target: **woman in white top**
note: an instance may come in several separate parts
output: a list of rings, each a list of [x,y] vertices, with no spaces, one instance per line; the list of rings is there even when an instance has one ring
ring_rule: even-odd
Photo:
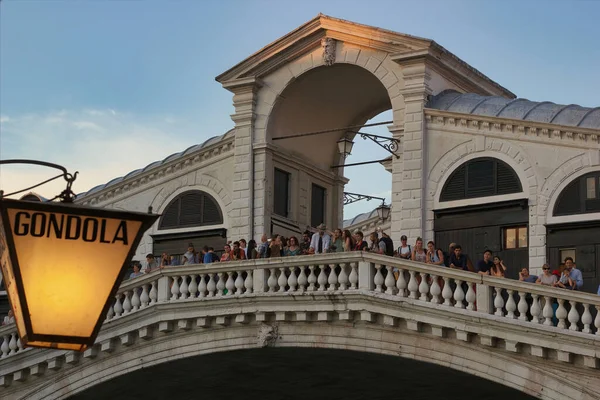
[[[552,274],[550,270],[550,268],[548,264],[544,264],[542,268],[543,272],[543,274],[539,276],[537,280],[536,279],[536,284],[539,284],[549,286],[555,286],[553,285],[557,282],[557,278],[556,275]]]
[[[407,238],[404,234],[401,237],[401,246],[398,248],[397,253],[397,257],[405,259],[411,259],[412,255],[412,253],[411,246],[407,244]]]
[[[413,250],[411,259],[414,261],[426,263],[427,255],[423,247],[423,242],[422,238],[418,237],[415,244],[415,249]]]

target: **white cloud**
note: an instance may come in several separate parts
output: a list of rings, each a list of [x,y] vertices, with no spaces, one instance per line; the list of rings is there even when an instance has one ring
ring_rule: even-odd
[[[44,114],[35,114],[2,116],[0,135],[0,159],[18,158],[42,160],[59,164],[65,166],[69,172],[79,171],[79,175],[73,186],[75,193],[83,192],[174,153],[224,132],[211,132],[203,137],[190,132],[198,132],[197,128],[179,120],[166,121],[165,116],[144,117],[108,109],[104,110],[62,111]],[[60,173],[44,167],[4,165],[0,170],[0,188],[6,193],[26,188]],[[60,179],[33,190],[45,197],[52,197],[64,190],[64,181]]]

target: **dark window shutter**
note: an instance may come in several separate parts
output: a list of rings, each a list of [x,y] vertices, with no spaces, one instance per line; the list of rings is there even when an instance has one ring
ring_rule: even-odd
[[[470,198],[488,196],[494,194],[494,168],[495,160],[489,159],[485,159],[483,160],[473,160],[467,164],[467,190],[466,197]]]
[[[497,162],[497,174],[496,172],[497,179],[496,186],[497,184],[497,194],[500,195],[514,193],[522,191],[522,186],[518,177],[514,170],[503,162]]]
[[[289,201],[289,188],[290,174],[286,172],[279,169],[275,169],[274,174],[274,213],[287,218],[288,217]]]
[[[203,215],[203,222],[206,224],[222,224],[222,218],[220,209],[216,201],[208,196],[204,196]]]
[[[202,225],[202,202],[204,195],[202,192],[191,192],[182,196],[181,201],[179,227],[190,226],[195,226]]]
[[[554,211],[554,215],[561,215],[578,214],[582,212],[581,201],[582,201],[581,194],[581,179],[578,179],[568,185],[561,193],[555,206]]]
[[[499,160],[492,158],[479,158],[466,162],[453,173],[445,184],[440,197],[441,202],[465,199],[517,193],[522,192],[522,186],[516,173],[510,166]]]
[[[161,218],[160,229],[164,229],[175,228],[179,225],[179,212],[181,199],[177,198],[169,205],[163,214]]]
[[[459,200],[465,198],[465,173],[466,169],[464,165],[453,172],[453,173],[443,188],[440,201],[448,201]]]
[[[323,188],[317,185],[313,184],[312,186],[311,199],[311,226],[316,227],[320,224],[325,222],[325,201],[326,189]]]
[[[164,211],[159,223],[159,229],[169,229],[221,224],[223,223],[222,212],[213,197],[202,191],[188,191],[180,195],[173,200],[171,202]]]

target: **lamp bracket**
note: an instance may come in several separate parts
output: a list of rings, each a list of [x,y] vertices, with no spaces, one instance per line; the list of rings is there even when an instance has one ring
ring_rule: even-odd
[[[10,159],[8,160],[0,160],[0,165],[13,164],[23,164],[43,166],[60,170],[62,173],[54,177],[37,184],[24,189],[7,194],[5,195],[0,189],[0,199],[3,197],[21,193],[35,188],[58,178],[63,177],[67,183],[65,189],[61,193],[50,200],[51,201],[59,198],[64,203],[72,203],[76,196],[72,189],[72,185],[78,175],[78,171],[73,174],[68,172],[66,168],[60,165],[43,161],[23,159]]]
[[[400,141],[398,139],[382,136],[371,134],[366,133],[358,131],[347,131],[358,135],[365,140],[369,139],[393,155],[397,158],[399,158],[399,155],[395,153],[399,150]]]
[[[366,195],[354,193],[344,192],[343,195],[344,205],[347,205],[358,201],[365,200],[369,201],[373,199],[381,200],[383,205],[384,203],[385,205],[385,199],[380,197]]]

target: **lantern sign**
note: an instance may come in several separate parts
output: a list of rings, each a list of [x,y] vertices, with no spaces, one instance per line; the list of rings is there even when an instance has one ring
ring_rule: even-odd
[[[43,203],[12,200],[0,198],[0,261],[3,275],[21,341],[24,346],[44,347],[83,351],[95,341],[107,311],[144,232],[156,221],[158,215],[82,207],[73,204],[49,202]]]

